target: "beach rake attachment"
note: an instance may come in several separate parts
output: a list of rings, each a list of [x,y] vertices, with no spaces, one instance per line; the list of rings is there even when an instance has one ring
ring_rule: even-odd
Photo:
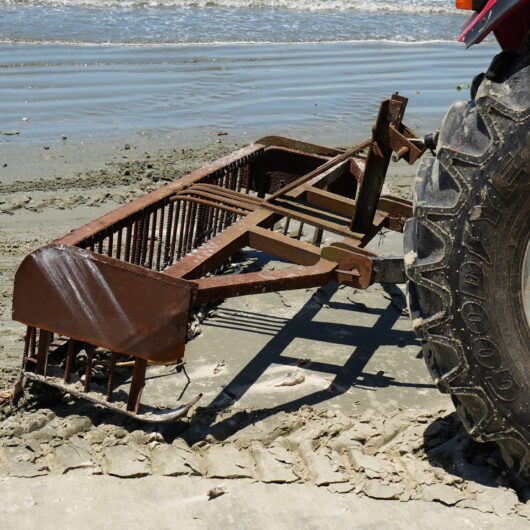
[[[195,308],[230,297],[276,291],[315,287],[334,282],[363,289],[375,282],[402,283],[405,279],[402,258],[385,258],[363,249],[383,228],[400,232],[412,212],[411,202],[395,196],[380,194],[391,157],[413,163],[426,148],[402,122],[407,99],[396,94],[382,103],[371,138],[350,150],[338,150],[281,137],[266,137],[211,164],[197,170],[102,217],[27,255],[16,274],[13,301],[13,318],[27,325],[23,357],[23,377],[50,385],[113,410],[146,421],[168,421],[185,415],[201,396],[174,409],[156,409],[140,403],[148,365],[173,363],[178,371],[185,371],[184,354],[190,316]],[[280,270],[223,274],[223,265],[248,246],[293,264]],[[335,240],[329,246],[321,246],[332,234]]]

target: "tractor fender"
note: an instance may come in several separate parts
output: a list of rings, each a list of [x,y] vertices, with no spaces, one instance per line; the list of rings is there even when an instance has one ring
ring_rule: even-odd
[[[516,51],[529,29],[529,24],[530,0],[488,0],[482,10],[473,14],[467,21],[458,40],[465,43],[466,47],[482,42],[493,30],[502,48],[512,51]]]

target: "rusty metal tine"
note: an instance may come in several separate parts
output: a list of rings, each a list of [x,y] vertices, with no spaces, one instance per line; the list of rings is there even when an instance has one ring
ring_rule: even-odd
[[[26,362],[30,349],[31,338],[32,332],[35,328],[31,327],[32,326],[27,326],[26,331],[24,342],[24,346],[22,364],[22,370],[24,370]]]
[[[287,235],[290,223],[291,218],[290,217],[286,217],[285,219],[285,223],[283,233],[283,235]]]
[[[220,216],[221,210],[217,208],[215,208],[213,216],[212,225],[212,237],[215,237],[218,233],[219,218]]]
[[[198,203],[195,207],[194,221],[193,226],[193,230],[191,242],[191,246],[190,250],[196,249],[200,244],[199,242],[201,230],[201,217],[202,213],[201,211],[204,207],[204,205]]]
[[[234,166],[233,164],[229,164],[226,168],[227,176],[227,182],[226,189],[230,190],[235,192],[235,179]]]
[[[219,232],[222,232],[226,227],[226,211],[225,209],[221,209],[219,217],[219,221],[220,223],[219,228]]]
[[[246,183],[245,190],[245,194],[249,195],[250,193],[251,187],[250,166],[247,164],[244,169],[244,176],[242,180],[245,180],[245,185]]]
[[[198,210],[200,206],[196,201],[194,201],[191,227],[190,236],[188,242],[188,252],[191,252],[195,247],[194,242],[195,244],[195,235],[197,231],[198,227]]]
[[[32,358],[35,358],[36,346],[36,342],[37,342],[36,338],[37,334],[37,329],[33,326],[30,340],[30,344],[29,353]]]
[[[50,342],[51,334],[48,330],[41,329],[39,335],[36,369],[36,373],[40,375],[46,375],[48,359],[48,350]]]
[[[202,205],[199,210],[199,220],[197,240],[196,247],[200,246],[205,241],[208,231],[207,223],[208,219],[210,206],[206,205]]]
[[[132,231],[132,222],[125,227],[125,248],[123,254],[123,259],[126,261],[130,261],[131,257],[131,253]]]
[[[165,206],[160,207],[160,215],[158,233],[158,244],[157,251],[156,266],[156,270],[161,270],[161,261],[163,241],[163,232],[165,212]]]
[[[114,243],[113,232],[111,231],[108,238],[108,244],[107,255],[110,257],[112,257],[114,252],[113,253],[114,247]]]
[[[193,215],[193,206],[194,206],[193,202],[189,202],[184,226],[183,239],[183,243],[182,252],[184,256],[188,251],[188,245],[189,231],[191,223],[191,219]]]
[[[143,244],[143,239],[145,220],[142,216],[138,221],[137,238],[136,251],[135,260],[133,263],[137,264],[141,264],[141,259]]]
[[[232,184],[231,189],[236,193],[237,193],[238,183],[238,167],[234,164],[233,163],[231,172],[232,176]]]
[[[90,392],[90,387],[92,375],[92,369],[95,347],[90,344],[86,346],[87,359],[87,363],[85,373],[84,392]]]
[[[148,268],[152,268],[153,263],[154,251],[156,239],[157,212],[156,208],[152,213],[150,240],[149,243],[148,264]]]
[[[116,247],[115,258],[120,260],[121,256],[122,239],[123,231],[123,226],[120,226],[117,232],[117,238]]]
[[[74,339],[70,339],[68,343],[67,351],[66,356],[66,361],[64,373],[64,380],[66,384],[70,382],[74,356],[75,350],[76,341]]]
[[[237,174],[236,185],[236,191],[239,193],[241,193],[242,183],[242,176],[243,172],[241,167],[237,167],[236,170]]]
[[[312,244],[318,247],[320,247],[320,246],[322,242],[323,233],[323,229],[321,228],[315,228],[312,241]]]
[[[304,222],[300,221],[299,223],[299,227],[298,232],[296,238],[297,240],[301,240],[300,239],[303,233]]]
[[[192,215],[193,203],[184,199],[182,199],[187,205],[186,216],[184,220],[182,235],[182,257],[187,253],[187,248],[188,242],[187,235],[189,230],[189,226],[191,221],[190,219]]]
[[[201,243],[201,237],[203,232],[204,218],[204,210],[205,206],[200,203],[197,207],[196,219],[195,228],[196,226],[193,242],[193,248],[197,248]]]
[[[235,167],[232,163],[229,167],[228,182],[229,180],[229,190],[233,193],[235,193],[236,185],[236,180]],[[229,224],[230,224],[234,223],[237,219],[237,215],[233,214],[235,213],[230,213],[228,216],[228,220]]]
[[[136,219],[132,221],[131,230],[131,240],[130,257],[129,261],[134,264],[135,263],[136,255],[136,251],[138,240],[138,220]]]
[[[210,214],[210,211],[212,207],[208,205],[204,205],[201,209],[200,224],[200,238],[199,236],[198,246],[202,245],[206,240],[209,232],[208,223],[209,218]]]
[[[213,234],[212,225],[213,227],[213,220],[215,208],[212,206],[208,206],[207,209],[207,215],[205,233],[205,241],[209,238],[211,238]]]
[[[163,268],[167,267],[169,263],[170,248],[171,242],[171,234],[173,223],[174,206],[174,202],[172,200],[168,206],[168,210],[166,224],[166,231],[165,236],[164,249]]]
[[[177,237],[179,222],[180,218],[181,202],[177,201],[175,203],[175,211],[173,223],[171,239],[170,256],[170,263],[173,263],[175,254],[175,250]]]
[[[109,371],[107,382],[106,397],[107,401],[112,401],[112,397],[113,393],[114,385],[115,370],[116,366],[117,355],[115,352],[111,352],[110,358]]]
[[[140,265],[144,266],[146,259],[148,246],[150,222],[151,218],[149,212],[147,212],[143,220],[141,244],[141,249],[139,263]]]
[[[192,204],[187,202],[183,201],[182,207],[181,207],[183,211],[180,225],[179,238],[178,248],[177,259],[181,258],[184,252],[184,244],[185,222],[186,219],[189,214],[189,210]]]
[[[126,232],[126,236],[124,254],[124,260],[127,262],[131,261],[130,260],[131,241],[132,235],[132,222],[125,227]]]
[[[100,238],[98,242],[98,253],[101,254],[103,253],[103,247],[104,237],[101,237],[101,233],[99,236]]]
[[[196,210],[197,206],[194,200],[191,205],[190,211],[190,215],[188,221],[186,229],[186,235],[185,252],[188,253],[192,250],[192,242],[193,234],[195,226],[196,218]]]
[[[139,409],[142,391],[145,385],[145,374],[147,366],[147,360],[140,358],[136,358],[133,370],[133,373],[129,393],[127,405],[127,410],[137,413]]]

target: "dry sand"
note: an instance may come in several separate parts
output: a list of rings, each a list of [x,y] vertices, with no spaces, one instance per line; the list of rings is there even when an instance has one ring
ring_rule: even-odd
[[[188,345],[189,371],[195,387],[207,394],[200,407],[189,419],[169,425],[147,426],[65,398],[49,402],[26,400],[18,410],[4,404],[0,412],[0,516],[6,528],[33,528],[37,519],[41,528],[107,528],[116,524],[154,528],[217,528],[230,525],[235,528],[337,528],[445,528],[449,525],[473,528],[526,528],[530,517],[529,494],[508,473],[495,447],[470,441],[454,414],[450,400],[433,389],[404,313],[401,294],[374,286],[366,292],[329,289],[249,297],[225,302],[202,326],[202,334]],[[1,290],[0,323],[0,390],[9,388],[19,373],[23,327],[9,320],[13,276],[22,258],[33,249],[143,193],[233,149],[226,139],[199,148],[156,151],[148,146],[61,146],[27,154],[10,151],[1,170],[0,228]],[[158,368],[145,391],[154,402],[175,392]],[[388,189],[408,195],[411,171],[395,168]],[[304,371],[304,382],[293,387],[278,387],[274,384],[292,370]],[[268,315],[269,327],[265,330],[254,317],[232,330],[229,323],[251,315]],[[277,362],[284,351],[294,358],[308,358],[305,368]],[[336,364],[337,379],[326,379],[318,366]],[[207,492],[219,486],[222,495],[209,501]],[[342,378],[344,388],[333,382]]]

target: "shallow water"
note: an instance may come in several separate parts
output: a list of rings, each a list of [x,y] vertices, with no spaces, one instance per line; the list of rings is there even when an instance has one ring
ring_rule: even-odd
[[[425,132],[437,126],[452,100],[468,97],[468,89],[457,92],[456,87],[470,82],[473,76],[486,67],[495,50],[492,45],[484,45],[467,52],[458,44],[431,44],[399,45],[377,42],[359,43],[341,43],[253,45],[137,46],[0,45],[0,90],[0,130],[21,134],[0,137],[1,142],[51,142],[65,135],[70,139],[97,138],[135,134],[156,136],[176,133],[206,135],[219,131],[251,136],[275,133],[338,142],[347,142],[368,135],[380,101],[396,90],[410,98],[407,123]]]
[[[175,134],[197,139],[223,130],[238,140],[272,133],[299,136],[334,143],[348,143],[368,135],[380,101],[396,90],[411,98],[407,122],[425,131],[437,127],[449,103],[458,96],[467,97],[467,91],[458,94],[455,87],[468,84],[475,74],[484,69],[494,52],[493,44],[486,44],[467,52],[455,40],[466,15],[456,11],[451,0],[129,0],[0,0],[0,131],[21,134],[0,137],[2,144],[38,143],[60,141],[62,134],[73,140],[91,138],[125,138],[135,135],[159,137]]]

